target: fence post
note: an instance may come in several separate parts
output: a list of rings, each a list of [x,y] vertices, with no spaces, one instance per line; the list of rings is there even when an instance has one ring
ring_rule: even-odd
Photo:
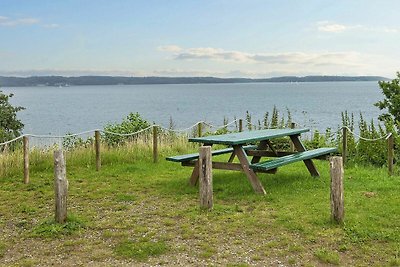
[[[158,162],[158,127],[155,125],[153,125],[153,162],[156,163]]]
[[[198,137],[201,137],[202,135],[202,122],[199,122],[198,125]]]
[[[290,142],[290,150],[291,152],[295,152],[295,147],[293,142]],[[296,125],[296,123],[292,122],[291,121],[290,127],[291,129],[295,129]]]
[[[346,163],[347,159],[347,134],[348,130],[347,132],[347,127],[343,126],[345,127],[342,127],[343,134],[342,135],[342,153],[343,163],[343,167]]]
[[[95,146],[96,162],[96,171],[99,171],[101,167],[101,163],[100,148],[100,133],[97,129],[95,132]]]
[[[241,119],[239,119],[239,132],[242,132],[243,130],[243,120]]]
[[[211,146],[201,146],[199,150],[199,181],[200,203],[200,209],[211,210],[213,207],[213,196],[212,173],[212,163],[211,150]]]
[[[55,221],[58,223],[64,223],[67,218],[67,204],[68,186],[68,182],[66,176],[66,166],[64,156],[62,150],[55,150],[54,153],[54,170],[55,192]]]
[[[390,176],[393,175],[394,151],[394,138],[392,133],[390,133],[387,139],[388,151],[388,172]]]
[[[334,221],[338,223],[342,223],[344,219],[344,195],[343,178],[344,174],[343,165],[343,161],[342,157],[335,156],[330,158],[330,168],[331,184],[330,191],[331,213],[331,217]]]
[[[23,136],[23,149],[24,157],[23,155],[24,163],[24,183],[27,184],[30,182],[29,167],[29,140],[28,136]]]

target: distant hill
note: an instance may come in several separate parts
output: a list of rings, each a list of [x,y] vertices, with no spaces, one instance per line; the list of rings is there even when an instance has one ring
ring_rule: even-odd
[[[124,85],[147,84],[190,84],[213,83],[243,83],[266,82],[321,82],[344,81],[372,81],[389,80],[388,78],[377,76],[306,76],[302,77],[292,76],[288,76],[268,78],[259,79],[241,78],[227,78],[205,77],[133,77],[111,76],[81,76],[75,77],[53,76],[12,77],[0,76],[0,87],[35,86],[69,86],[92,85]]]

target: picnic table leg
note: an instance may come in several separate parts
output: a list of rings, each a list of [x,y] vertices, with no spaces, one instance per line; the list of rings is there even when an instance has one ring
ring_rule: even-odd
[[[195,186],[197,184],[199,177],[199,164],[198,159],[195,163],[195,165],[192,172],[191,176],[189,180],[189,184],[192,186]],[[208,144],[208,146],[212,147],[212,144]]]
[[[199,163],[198,159],[195,163],[195,165],[192,172],[191,176],[189,180],[189,184],[192,186],[195,186],[197,184],[199,177]]]
[[[266,192],[256,174],[249,166],[250,164],[243,147],[239,146],[233,146],[234,150],[234,152],[238,158],[243,170],[250,182],[253,188],[256,193],[265,194],[266,194]]]
[[[230,163],[232,163],[236,155],[235,156],[235,152],[232,152],[232,153],[228,161]]]
[[[315,165],[311,159],[308,159],[303,161],[312,176],[316,177],[320,176],[319,172],[318,171],[315,166]],[[296,150],[300,152],[306,151],[306,150],[299,138],[299,135],[291,135],[290,137],[293,143]]]
[[[264,140],[262,142],[261,140],[258,146],[257,150],[266,150],[268,147],[268,142]],[[257,163],[260,161],[261,157],[259,156],[254,156],[251,161],[252,164]]]

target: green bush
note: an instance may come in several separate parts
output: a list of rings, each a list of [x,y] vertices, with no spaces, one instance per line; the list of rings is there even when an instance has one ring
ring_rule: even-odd
[[[103,133],[102,137],[105,142],[110,146],[123,145],[128,138],[124,136],[114,135],[116,134],[106,133],[109,132],[121,134],[128,134],[136,132],[150,127],[150,123],[141,117],[139,113],[130,113],[121,123],[107,124],[104,128],[105,133]]]
[[[13,93],[8,95],[4,94],[0,90],[0,143],[13,139],[21,135],[21,132],[24,126],[22,122],[17,118],[17,113],[25,108],[22,107],[15,107],[10,104],[9,101],[10,98],[13,97]]]

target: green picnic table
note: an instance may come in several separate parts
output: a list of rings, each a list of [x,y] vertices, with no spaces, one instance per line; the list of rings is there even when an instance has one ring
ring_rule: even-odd
[[[195,142],[210,146],[217,144],[229,146],[226,148],[212,151],[212,156],[230,153],[232,154],[227,162],[212,162],[212,168],[217,169],[232,170],[241,171],[245,173],[253,188],[257,193],[266,194],[265,190],[256,173],[258,172],[271,173],[276,173],[278,167],[302,160],[312,176],[319,176],[319,174],[312,160],[312,159],[327,155],[336,152],[337,148],[320,148],[307,151],[300,139],[301,134],[310,131],[306,128],[299,129],[270,129],[208,136],[193,138],[189,138],[189,142]],[[192,186],[198,182],[199,172],[198,160],[199,154],[194,152],[193,154],[181,155],[166,158],[168,161],[179,162],[184,166],[194,166],[189,182]],[[296,151],[277,151],[270,140],[288,136],[289,137]],[[239,163],[232,163],[235,157],[239,159]],[[265,157],[269,158],[263,162],[260,160]]]

